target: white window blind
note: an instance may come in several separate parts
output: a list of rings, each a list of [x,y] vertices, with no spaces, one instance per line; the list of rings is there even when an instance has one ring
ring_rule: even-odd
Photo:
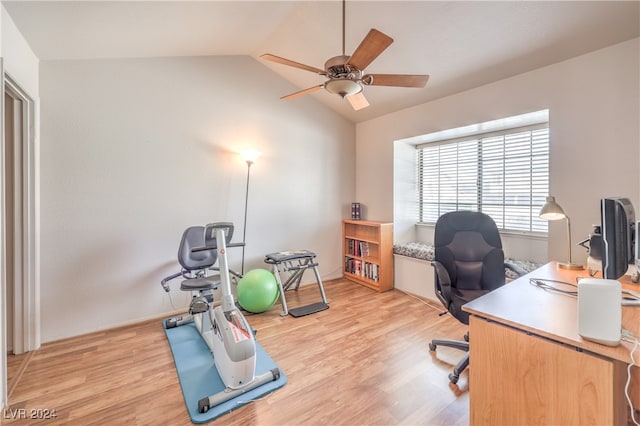
[[[481,211],[492,217],[500,229],[530,233],[547,233],[547,222],[538,218],[538,213],[548,194],[549,166],[549,130],[546,124],[518,128],[464,138],[430,143],[418,146],[417,154],[419,222],[424,223],[435,223],[440,215],[450,211],[461,210]]]

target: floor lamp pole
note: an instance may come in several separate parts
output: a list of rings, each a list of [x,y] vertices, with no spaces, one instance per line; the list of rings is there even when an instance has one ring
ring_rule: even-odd
[[[248,209],[248,197],[249,191],[250,171],[253,161],[247,160],[247,176],[246,183],[245,200],[244,215],[243,232],[243,236],[242,243],[243,241],[242,252],[241,275],[244,275],[245,248],[246,238],[247,213]]]
[[[573,264],[572,259],[571,240],[571,231],[570,220],[568,216],[566,217],[567,227],[568,249],[568,263],[569,265]]]

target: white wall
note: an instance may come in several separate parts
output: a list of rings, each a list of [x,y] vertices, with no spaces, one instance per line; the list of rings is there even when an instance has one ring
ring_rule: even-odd
[[[394,233],[394,242],[403,243],[415,241],[432,242],[434,239],[418,239],[416,233],[416,224],[418,217],[418,211],[416,203],[417,185],[416,154],[416,147],[401,141],[395,141],[393,147],[393,211]]]
[[[640,211],[640,175],[638,167],[640,140],[640,99],[639,66],[640,38],[623,43],[517,76],[358,124],[356,143],[356,199],[368,207],[368,219],[393,221],[393,141],[414,136],[548,108],[550,112],[550,191],[572,219],[572,242],[577,242],[590,233],[594,224],[599,222],[599,199],[606,196],[625,196],[630,198],[636,209]],[[550,223],[549,259],[566,259],[566,224]],[[585,261],[587,253],[578,247],[574,252],[574,259]]]
[[[162,315],[174,310],[159,284],[161,279],[177,270],[176,253],[180,237],[185,227],[217,221],[234,221],[237,227],[236,241],[241,240],[247,164],[236,153],[247,147],[263,153],[251,170],[245,270],[264,266],[264,254],[287,249],[308,249],[317,252],[323,278],[335,278],[341,275],[341,220],[347,216],[354,197],[355,126],[309,97],[283,102],[278,97],[296,89],[249,56],[109,60],[43,61],[41,65],[42,131],[42,338],[44,342]],[[230,267],[240,270],[240,249],[230,250]],[[176,290],[174,298],[179,308],[186,305],[187,297]]]
[[[0,14],[1,26],[1,54],[3,58],[5,71],[33,98],[37,99],[39,90],[38,69],[39,61],[5,9],[1,6]]]

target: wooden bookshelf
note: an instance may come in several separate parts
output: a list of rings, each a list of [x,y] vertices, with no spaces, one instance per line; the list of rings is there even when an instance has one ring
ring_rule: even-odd
[[[393,224],[379,222],[359,220],[343,220],[343,276],[347,279],[381,292],[387,291],[393,288]]]

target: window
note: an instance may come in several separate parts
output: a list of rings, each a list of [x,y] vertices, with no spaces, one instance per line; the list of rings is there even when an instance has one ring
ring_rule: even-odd
[[[538,213],[548,193],[549,169],[549,133],[548,122],[530,126],[515,128],[461,138],[433,142],[417,146],[417,157],[419,223],[435,223],[439,216],[449,211],[462,210],[482,211],[492,217],[501,230],[518,231],[530,233],[547,233],[547,222],[538,218]]]

